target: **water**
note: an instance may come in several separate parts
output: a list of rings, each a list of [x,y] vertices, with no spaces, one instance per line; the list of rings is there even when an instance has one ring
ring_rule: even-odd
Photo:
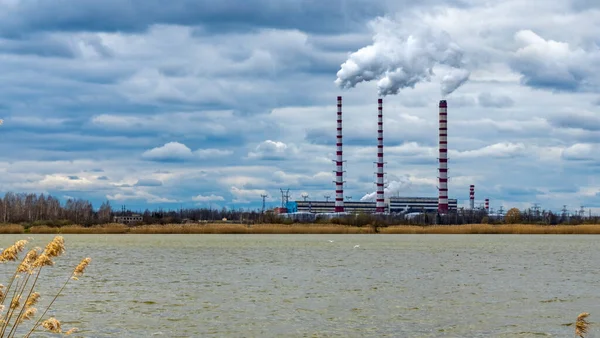
[[[598,321],[600,314],[600,240],[595,236],[543,235],[64,235],[68,252],[44,276],[40,291],[48,302],[48,296],[83,257],[92,256],[92,262],[82,279],[70,282],[49,313],[62,320],[64,328],[77,327],[81,330],[75,337],[449,337],[572,337],[575,331],[571,324],[580,312],[591,312],[590,321]],[[0,247],[5,247],[25,235],[0,235]],[[44,246],[53,235],[33,235],[35,245]],[[6,284],[8,271],[5,266],[0,266],[0,281]]]

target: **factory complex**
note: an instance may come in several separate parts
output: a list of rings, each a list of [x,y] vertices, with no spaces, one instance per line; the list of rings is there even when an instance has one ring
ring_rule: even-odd
[[[439,100],[439,129],[438,138],[439,142],[438,171],[438,197],[398,197],[384,196],[384,176],[383,99],[378,98],[377,124],[376,181],[376,196],[375,201],[344,201],[344,182],[342,116],[342,97],[338,95],[337,101],[336,155],[335,161],[335,201],[317,201],[305,200],[289,201],[289,195],[282,192],[282,205],[276,211],[280,214],[296,218],[308,217],[320,214],[328,216],[363,213],[374,214],[436,213],[442,215],[457,212],[457,199],[450,199],[448,192],[448,154],[447,100]],[[470,209],[475,211],[475,186],[470,184]],[[485,199],[484,211],[489,212],[489,199]]]
[[[438,199],[425,197],[392,197],[384,199],[384,213],[403,213],[424,212],[429,213],[438,211]],[[303,212],[316,213],[328,213],[335,212],[335,202],[323,201],[294,201],[286,203],[286,211],[289,213]],[[350,201],[344,203],[344,213],[377,213],[377,206],[376,202],[358,202]],[[457,210],[457,199],[449,199],[449,210]]]

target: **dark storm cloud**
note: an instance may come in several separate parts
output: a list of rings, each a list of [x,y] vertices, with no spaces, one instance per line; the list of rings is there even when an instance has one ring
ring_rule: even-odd
[[[0,53],[3,54],[30,55],[45,57],[72,58],[76,55],[71,48],[63,42],[54,40],[50,38],[42,36],[33,36],[20,39],[0,39]]]
[[[26,0],[18,2],[14,7],[7,6],[0,15],[0,33],[17,35],[22,32],[43,31],[102,31],[106,32],[125,31],[143,31],[153,24],[200,25],[209,26],[216,30],[247,30],[252,28],[265,27],[288,29],[299,29],[310,32],[336,32],[363,29],[364,21],[374,16],[385,14],[385,3],[362,0],[333,0],[329,1],[311,0],[300,1],[294,0],[257,0],[247,1],[225,0],[220,1],[204,0],[183,0],[170,4],[157,0],[136,0],[124,2],[117,0],[60,0],[51,2],[40,0]]]

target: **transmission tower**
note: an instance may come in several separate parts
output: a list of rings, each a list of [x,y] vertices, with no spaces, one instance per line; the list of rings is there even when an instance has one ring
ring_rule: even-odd
[[[262,211],[263,215],[265,211],[265,199],[269,196],[266,194],[261,194],[262,200]]]
[[[503,206],[500,206],[498,212],[499,215],[502,216],[504,212]]]
[[[534,212],[536,218],[539,218],[540,216],[540,211],[539,213],[540,206],[539,208],[539,203],[534,203],[533,206],[534,204],[533,208]]]
[[[309,196],[307,193],[303,193],[301,196],[305,202],[308,198]]]
[[[331,196],[329,195],[324,195],[324,197],[326,201],[327,202],[328,202]]]
[[[352,196],[345,196],[346,200],[352,200]]]
[[[281,196],[281,201],[282,205],[281,206],[282,208],[286,208],[289,201],[289,188],[286,190],[284,190],[280,188]]]
[[[584,205],[580,206],[579,216],[583,218],[585,214],[584,206],[582,206]]]
[[[567,213],[568,209],[566,207],[568,206],[564,205],[563,206],[562,213],[563,217],[566,217],[567,215]]]

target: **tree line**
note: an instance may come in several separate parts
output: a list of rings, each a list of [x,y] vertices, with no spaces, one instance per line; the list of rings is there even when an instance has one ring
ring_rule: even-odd
[[[522,211],[516,208],[509,209],[504,216],[491,216],[484,209],[474,210],[461,209],[446,215],[439,215],[435,213],[423,213],[409,217],[403,214],[381,215],[358,214],[334,218],[316,217],[302,220],[283,217],[272,212],[263,213],[257,210],[198,208],[184,208],[166,211],[161,209],[140,211],[122,210],[114,210],[107,200],[95,211],[91,202],[83,199],[69,199],[63,204],[54,196],[42,194],[8,192],[0,201],[0,223],[18,223],[22,224],[59,226],[69,224],[94,225],[114,222],[114,216],[131,216],[138,213],[142,218],[142,224],[165,224],[189,222],[210,222],[226,220],[230,222],[249,223],[288,223],[301,222],[334,223],[357,226],[374,225],[383,226],[396,224],[417,225],[490,223],[494,224],[511,223],[542,224],[546,225],[567,224],[600,223],[600,217],[580,214],[558,214],[550,211],[526,209]]]

